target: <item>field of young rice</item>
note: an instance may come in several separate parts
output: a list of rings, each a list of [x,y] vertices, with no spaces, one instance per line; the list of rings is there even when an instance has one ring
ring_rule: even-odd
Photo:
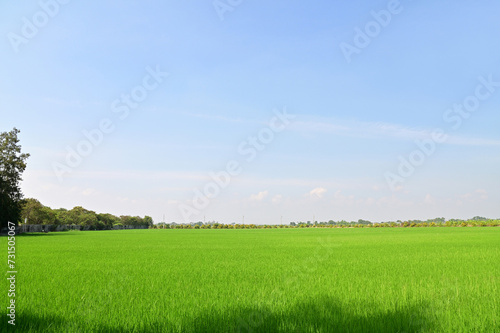
[[[278,229],[250,230],[139,230],[68,232],[16,236],[17,267],[16,320],[15,331],[22,332],[387,332],[500,332],[500,228],[479,228]],[[2,305],[4,313],[0,328],[2,332],[12,329],[6,315],[8,280],[2,279]],[[7,262],[7,238],[1,237],[1,248]]]

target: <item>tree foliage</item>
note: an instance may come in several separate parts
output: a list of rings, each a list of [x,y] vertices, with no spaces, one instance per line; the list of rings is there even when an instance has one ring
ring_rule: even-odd
[[[58,225],[75,225],[84,227],[85,229],[100,230],[112,229],[119,226],[150,227],[154,225],[153,219],[148,216],[143,217],[135,216],[122,216],[118,217],[108,213],[99,213],[77,206],[69,210],[63,208],[53,209],[42,204],[38,200],[31,198],[22,200],[21,208],[21,217],[23,222],[25,221],[29,224]]]
[[[56,214],[53,210],[48,207],[42,205],[38,200],[31,198],[22,201],[21,208],[22,206],[21,212],[22,222],[26,221],[30,224],[56,224]]]
[[[21,132],[15,127],[11,132],[0,132],[0,222],[1,228],[6,227],[9,221],[17,224],[20,220],[22,192],[20,186],[22,179],[22,174],[26,168],[26,164],[29,154],[21,152],[21,146],[19,143],[18,134]]]

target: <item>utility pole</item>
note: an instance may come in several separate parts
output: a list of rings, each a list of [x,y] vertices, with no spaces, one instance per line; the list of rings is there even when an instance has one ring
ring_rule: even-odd
[[[244,215],[242,218],[242,223],[244,226]]]

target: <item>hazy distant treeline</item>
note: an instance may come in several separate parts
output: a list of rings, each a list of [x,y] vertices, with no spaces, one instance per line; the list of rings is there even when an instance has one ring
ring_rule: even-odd
[[[237,223],[227,224],[215,222],[202,223],[204,222],[178,223],[160,223],[152,226],[152,228],[165,229],[257,229],[280,228],[347,228],[351,227],[358,228],[400,227],[460,227],[489,226],[500,226],[500,219],[495,220],[477,216],[467,220],[454,219],[446,221],[445,218],[437,218],[424,221],[420,220],[416,220],[374,223],[366,220],[350,221],[352,222],[342,221],[336,222],[332,220],[325,222],[321,222],[315,221],[314,223],[310,221],[304,222],[291,222],[288,224],[275,224],[271,225],[251,224],[239,224]]]

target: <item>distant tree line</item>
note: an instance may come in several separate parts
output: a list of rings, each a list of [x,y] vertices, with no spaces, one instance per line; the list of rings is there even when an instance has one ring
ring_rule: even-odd
[[[97,213],[79,206],[69,210],[63,208],[55,209],[42,205],[37,199],[29,198],[21,200],[21,222],[29,224],[56,225],[76,225],[84,227],[87,229],[104,230],[124,226],[136,226],[151,227],[154,225],[152,217],[147,216],[143,217],[123,215],[119,217],[108,213]]]
[[[263,225],[257,224],[242,224],[236,223],[226,224],[213,221],[206,223],[201,222],[179,223],[174,222],[170,223],[161,222],[150,227],[160,229],[256,229],[299,228],[372,228],[395,227],[473,227],[500,226],[500,219],[491,219],[477,216],[469,220],[453,219],[447,221],[443,218],[428,219],[424,221],[421,220],[395,221],[374,223],[366,220],[361,220],[348,222],[343,220],[338,222],[331,220],[327,222],[310,221],[304,222],[300,221],[287,224],[267,224]]]

